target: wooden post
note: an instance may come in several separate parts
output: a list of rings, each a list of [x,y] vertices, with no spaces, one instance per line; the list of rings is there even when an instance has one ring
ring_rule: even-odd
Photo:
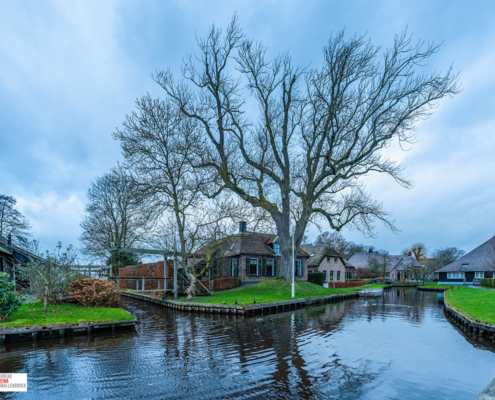
[[[140,280],[136,279],[136,290],[139,290],[139,281]]]
[[[177,300],[178,296],[177,277],[177,264],[176,257],[176,253],[174,250],[174,256],[173,260],[174,268],[174,300]],[[187,260],[186,261],[187,263]]]
[[[167,287],[168,269],[167,257],[165,254],[164,256],[164,291],[164,295],[166,292]]]
[[[117,285],[120,290],[120,279],[121,278],[117,277]]]
[[[160,289],[160,280],[158,280],[158,292]]]
[[[143,275],[142,282],[142,291],[146,290],[145,289],[145,278]]]

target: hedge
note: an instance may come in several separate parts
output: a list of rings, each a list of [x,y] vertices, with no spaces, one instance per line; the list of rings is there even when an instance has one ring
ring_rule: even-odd
[[[495,279],[493,278],[484,278],[480,280],[480,281],[481,286],[491,287],[495,288]]]
[[[326,274],[323,272],[309,272],[308,275],[308,282],[309,282],[322,286],[326,281]]]

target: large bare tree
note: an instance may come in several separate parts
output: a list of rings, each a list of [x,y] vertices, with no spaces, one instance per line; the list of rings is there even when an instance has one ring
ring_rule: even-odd
[[[198,277],[205,269],[196,267],[197,260],[196,251],[201,248],[213,248],[222,244],[233,232],[233,219],[241,219],[253,222],[257,213],[246,215],[246,207],[240,207],[224,192],[209,200],[211,188],[216,186],[214,182],[215,176],[202,169],[194,168],[189,157],[199,152],[204,145],[205,139],[198,127],[198,122],[185,116],[172,101],[163,102],[148,95],[136,101],[136,111],[127,117],[121,130],[115,131],[114,138],[120,141],[125,164],[141,194],[155,203],[160,211],[159,217],[162,229],[162,235],[154,240],[155,244],[170,249],[176,249],[184,272],[189,280],[188,299],[194,297]]]
[[[378,220],[394,230],[390,215],[366,193],[362,178],[374,172],[388,174],[406,189],[412,185],[404,176],[400,165],[384,156],[382,151],[394,142],[409,143],[414,142],[412,132],[417,122],[429,116],[441,98],[458,93],[457,77],[448,69],[446,73],[416,73],[440,47],[422,42],[415,44],[406,33],[397,36],[391,49],[381,50],[364,37],[346,38],[343,31],[331,37],[324,49],[322,66],[315,68],[294,65],[288,52],[284,52],[272,59],[268,59],[266,47],[245,38],[235,16],[225,33],[213,26],[206,37],[198,40],[199,54],[184,61],[182,79],[176,80],[170,70],[158,71],[155,78],[185,116],[199,124],[206,139],[194,160],[195,166],[206,169],[218,177],[218,190],[229,189],[254,207],[259,207],[269,212],[278,229],[281,248],[281,267],[278,274],[287,279],[291,276],[292,235],[294,231],[295,247],[299,247],[308,223],[322,220],[338,231],[346,226],[372,235],[374,221]],[[290,220],[296,220],[293,231]]]
[[[152,235],[156,222],[156,209],[152,203],[144,200],[143,195],[137,186],[123,170],[117,168],[113,171],[98,178],[92,183],[88,191],[88,201],[83,218],[80,224],[82,231],[80,239],[83,245],[82,252],[87,256],[97,259],[104,260],[108,258],[108,249],[115,247],[129,247],[141,245]],[[120,264],[123,260],[119,262],[117,254],[112,254],[114,262]]]
[[[15,197],[0,194],[0,235],[6,237],[11,234],[13,243],[21,247],[27,247],[32,231],[31,225],[28,219],[20,212],[15,207],[17,203]]]

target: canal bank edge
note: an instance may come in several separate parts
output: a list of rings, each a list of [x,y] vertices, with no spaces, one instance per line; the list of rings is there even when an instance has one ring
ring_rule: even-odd
[[[205,303],[187,303],[173,300],[169,300],[138,293],[126,292],[120,292],[122,296],[133,298],[149,302],[180,311],[217,314],[222,314],[247,316],[265,312],[273,313],[286,311],[310,305],[315,305],[339,302],[358,298],[358,293],[346,293],[320,297],[310,298],[303,298],[266,303],[262,303],[244,306],[236,305],[213,304]]]
[[[89,322],[61,324],[26,327],[10,328],[6,328],[0,329],[0,344],[17,339],[13,341],[34,340],[70,336],[95,333],[107,331],[115,332],[117,330],[129,328],[136,329],[135,325],[140,323],[135,319],[133,320],[114,322],[110,321],[97,323]]]
[[[450,289],[444,292],[444,311],[447,315],[453,319],[456,324],[469,331],[480,336],[491,336],[492,339],[495,340],[495,324],[492,324],[485,321],[481,321],[469,315],[464,313],[460,310],[452,306],[449,302],[448,297],[448,292],[453,289]]]

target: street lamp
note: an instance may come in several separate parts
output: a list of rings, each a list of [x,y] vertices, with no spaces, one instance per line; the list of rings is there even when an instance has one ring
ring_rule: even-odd
[[[296,297],[295,296],[295,262],[296,264],[295,257],[295,243],[294,239],[295,235],[295,227],[292,239],[293,258],[292,277],[292,298]]]

